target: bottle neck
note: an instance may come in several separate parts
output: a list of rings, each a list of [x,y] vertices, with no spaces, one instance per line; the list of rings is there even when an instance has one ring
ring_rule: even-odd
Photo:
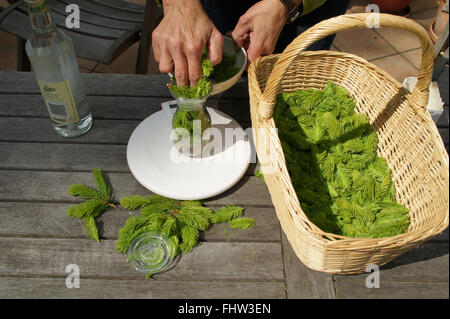
[[[50,10],[48,9],[47,0],[39,1],[26,1],[28,5],[28,13],[30,18],[32,34],[35,35],[41,35],[48,34],[52,33],[56,31],[56,26],[51,16]]]

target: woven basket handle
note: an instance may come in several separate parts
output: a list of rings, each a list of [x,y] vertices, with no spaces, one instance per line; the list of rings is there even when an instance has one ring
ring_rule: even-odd
[[[297,55],[315,42],[327,36],[332,35],[340,31],[366,28],[377,21],[377,27],[393,28],[408,31],[416,35],[420,40],[422,48],[422,64],[419,71],[418,77],[418,81],[412,93],[412,102],[416,108],[426,108],[428,101],[429,87],[433,69],[433,45],[426,31],[423,27],[409,19],[388,14],[368,13],[363,13],[359,14],[351,14],[343,15],[320,22],[297,37],[284,51],[276,63],[268,79],[264,93],[258,108],[258,112],[262,117],[267,119],[272,117],[273,111],[280,85],[282,79]]]

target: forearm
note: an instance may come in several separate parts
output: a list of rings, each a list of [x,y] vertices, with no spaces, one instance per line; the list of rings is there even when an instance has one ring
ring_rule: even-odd
[[[163,0],[161,1],[162,3],[164,12],[166,12],[166,9],[177,8],[182,8],[183,12],[190,13],[192,9],[203,9],[203,7],[200,0]]]

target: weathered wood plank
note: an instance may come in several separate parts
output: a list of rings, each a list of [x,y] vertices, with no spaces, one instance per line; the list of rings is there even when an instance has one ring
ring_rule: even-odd
[[[91,171],[94,167],[106,171],[123,172],[130,172],[127,163],[125,145],[96,145],[74,144],[24,143],[6,143],[0,142],[0,149],[2,149],[2,155],[0,158],[0,169],[9,169],[40,170]]]
[[[129,173],[130,171],[127,162],[125,145],[96,145],[74,144],[38,143],[18,143],[0,142],[0,149],[2,149],[2,155],[0,158],[0,169],[28,170],[71,171],[90,171],[94,168],[110,172],[120,172]],[[254,176],[259,166],[255,163],[251,163],[244,175]]]
[[[88,96],[87,99],[92,112],[94,119],[127,120],[142,120],[154,113],[161,110],[161,103],[171,100],[171,98],[145,97],[119,97],[97,96]],[[0,97],[0,116],[9,117],[36,117],[49,118],[48,113],[43,101],[41,95],[30,95],[2,94]],[[228,114],[245,127],[250,127],[250,119],[249,102],[246,100],[236,100],[238,101],[210,99],[206,105],[210,107],[216,108]]]
[[[449,228],[446,229],[446,230],[436,236],[431,240],[435,241],[443,241],[448,243],[449,241]]]
[[[5,237],[47,237],[70,238],[84,238],[84,227],[82,222],[78,219],[67,216],[67,210],[74,204],[58,203],[31,203],[9,202],[0,202],[0,236]],[[280,241],[280,226],[273,207],[247,207],[244,212],[244,216],[254,218],[256,222],[254,228],[243,231],[229,228],[227,224],[222,224],[214,225],[207,231],[201,233],[201,240],[208,241],[227,241],[234,242],[238,241],[265,242],[269,242]],[[100,228],[101,237],[105,239],[117,239],[119,229],[123,227],[127,219],[138,214],[138,212],[133,212],[121,209],[107,211],[97,220]],[[215,209],[218,207],[211,207]]]
[[[356,282],[349,279],[345,278],[335,282],[336,286],[336,298],[339,299],[449,299],[449,282],[408,282],[386,281],[381,281],[380,288],[367,288],[364,281],[360,281]]]
[[[449,128],[449,106],[447,105],[448,106],[444,106],[444,111],[440,118],[439,119],[436,124],[439,128]]]
[[[434,282],[449,282],[449,246],[448,242],[434,242],[432,243],[426,243],[400,256],[380,269],[380,278],[381,284],[385,281]],[[336,281],[345,278],[350,278],[355,281],[359,281],[361,285],[365,285],[365,279],[368,274],[361,274],[352,276],[335,276]]]
[[[287,293],[287,298],[292,299],[314,298],[323,299],[334,299],[335,295],[333,277],[332,275],[315,271],[310,269],[301,263],[301,262],[295,254],[284,233],[282,235],[283,259],[286,279]]]
[[[94,167],[103,171],[129,173],[130,171],[127,162],[125,145],[94,145],[72,144],[24,143],[16,143],[0,142],[0,147],[4,153],[4,156],[0,157],[0,169],[27,170],[70,171],[91,171]],[[259,168],[259,163],[251,163],[245,173],[246,176],[255,176],[256,172]]]
[[[5,201],[72,202],[74,198],[67,194],[67,189],[70,184],[77,183],[89,185],[94,185],[91,174],[79,172],[74,173],[64,172],[22,171],[0,171],[0,200]],[[253,205],[262,206],[272,206],[270,195],[264,182],[255,177],[244,176],[235,186],[221,195],[212,198],[205,201],[210,205],[221,205],[232,204],[241,205],[244,207]],[[114,188],[116,197],[120,198],[131,195],[148,195],[151,193],[137,182],[137,181],[131,174],[123,173],[109,173],[108,176]]]
[[[135,270],[132,265],[126,262],[126,256],[118,253],[114,249],[115,242],[111,240],[104,240],[100,243],[82,239],[0,238],[0,272],[3,276],[14,275],[67,276],[65,270],[67,265],[74,264],[79,265],[81,278],[142,278],[143,274]],[[249,280],[270,281],[283,280],[283,268],[280,243],[221,243],[203,242],[188,254],[182,256],[171,270],[154,275],[155,279],[186,280],[213,280],[242,281]]]
[[[173,99],[164,83],[168,83],[169,79],[167,74],[146,75],[108,74],[81,73],[87,95],[114,96],[121,96],[166,97]],[[0,71],[0,83],[3,83],[0,87],[0,93],[8,93],[41,94],[38,87],[33,73],[29,72]],[[217,99],[248,100],[248,86],[246,78],[241,78],[234,86],[224,93],[211,97],[211,99]]]
[[[441,136],[444,143],[445,149],[446,147],[447,152],[449,152],[449,129],[447,128],[439,128],[438,130]]]
[[[137,299],[146,298],[167,299],[171,298],[180,299],[269,299],[284,299],[285,295],[281,282],[227,282],[183,281],[166,281],[137,279],[117,280],[91,279],[80,279],[80,288],[67,289],[64,278],[27,278],[15,277],[13,278],[0,278],[0,298],[53,299],[87,298],[92,299],[102,298],[125,299]]]
[[[33,142],[44,142],[67,143],[69,140],[56,133],[53,128],[49,118],[26,118],[0,117],[0,127],[2,127],[2,133],[0,136],[0,141]],[[133,131],[140,122],[139,121],[103,120],[94,120],[92,129],[86,134],[76,138],[70,139],[71,143],[98,144],[117,144],[126,145]]]

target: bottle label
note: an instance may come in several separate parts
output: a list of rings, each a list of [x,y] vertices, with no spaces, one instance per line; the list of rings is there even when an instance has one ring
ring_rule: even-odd
[[[69,81],[51,82],[42,81],[38,79],[37,81],[49,113],[52,120],[57,123],[71,124],[79,121],[79,117],[76,106],[70,86]]]
[[[44,12],[48,11],[48,1],[46,0],[36,0],[34,1],[26,1],[27,4],[30,11],[30,12],[35,13],[46,13]]]

